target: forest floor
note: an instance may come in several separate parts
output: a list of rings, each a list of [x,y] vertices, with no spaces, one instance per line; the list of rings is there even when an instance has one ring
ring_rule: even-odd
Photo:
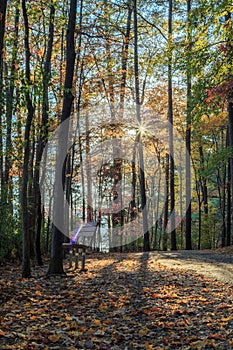
[[[28,280],[20,278],[20,266],[8,264],[0,268],[1,275],[0,284],[0,349],[57,349],[80,350],[85,349],[117,350],[202,349],[233,349],[233,277],[232,248],[213,251],[192,251],[137,253],[88,254],[86,266],[89,270],[85,273],[68,270],[68,261],[64,265],[68,276],[62,278],[57,276],[46,278],[47,265],[33,268],[33,277]]]

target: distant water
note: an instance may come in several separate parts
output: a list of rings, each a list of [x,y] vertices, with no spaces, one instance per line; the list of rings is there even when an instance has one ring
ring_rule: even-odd
[[[108,218],[104,216],[101,218],[100,233],[100,245],[99,245],[101,253],[102,252],[109,252],[109,233],[108,222]]]

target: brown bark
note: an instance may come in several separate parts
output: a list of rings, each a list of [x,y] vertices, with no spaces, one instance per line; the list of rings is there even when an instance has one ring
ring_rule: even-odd
[[[39,137],[37,145],[35,166],[34,181],[35,206],[36,224],[36,253],[37,261],[40,266],[43,264],[41,254],[40,242],[40,238],[42,223],[42,218],[41,197],[39,185],[39,169],[42,156],[48,137],[48,125],[49,117],[48,113],[49,109],[49,83],[51,76],[51,60],[53,47],[54,35],[54,24],[55,8],[52,1],[50,8],[50,16],[49,29],[48,42],[46,50],[46,55],[43,70],[43,86],[42,109],[42,121],[40,129]]]
[[[66,41],[67,48],[66,59],[66,72],[64,88],[63,108],[62,109],[61,123],[67,120],[70,116],[72,111],[73,99],[72,89],[76,54],[75,53],[75,34],[76,22],[77,4],[77,0],[70,0],[70,6],[69,17]],[[60,176],[60,162],[65,160],[67,151],[68,130],[64,130],[58,141],[58,148],[56,164],[54,199],[54,219],[60,221],[64,216],[64,194],[59,192],[60,188],[57,180]],[[63,258],[62,245],[64,238],[62,230],[53,224],[52,233],[51,258],[48,271],[48,275],[59,274],[63,274]]]
[[[6,13],[7,4],[7,0],[2,0],[0,3],[0,130],[2,130],[2,125],[3,105],[3,93],[2,95],[3,87],[3,81],[2,83],[3,75],[3,71],[2,73],[3,65],[4,44],[5,25]],[[0,132],[0,169],[1,189],[3,186],[3,158],[3,145],[2,132]]]
[[[34,108],[32,102],[30,93],[27,87],[25,93],[27,108],[27,115],[25,128],[24,141],[24,153],[23,166],[22,183],[21,196],[22,218],[23,247],[22,272],[22,277],[27,278],[31,276],[30,261],[30,242],[29,221],[29,217],[28,212],[29,208],[28,197],[29,164],[30,158],[30,138],[32,121],[34,116]],[[30,68],[30,55],[31,57],[29,42],[29,27],[28,18],[25,0],[22,0],[22,7],[24,22],[24,27],[25,32],[24,36],[25,56],[25,85],[29,87],[31,82],[30,79],[31,75]]]
[[[191,42],[191,25],[190,20],[191,4],[191,0],[187,0],[187,11],[188,23],[187,27],[188,33],[188,41],[187,64],[187,106],[186,129],[186,250],[192,250],[191,229],[191,223],[192,219],[191,212],[191,159],[190,161],[191,155],[191,71],[190,64],[191,56],[190,47],[189,43]]]
[[[169,162],[170,166],[170,213],[171,235],[171,250],[177,250],[176,238],[175,219],[175,190],[174,167],[174,154],[173,131],[173,103],[172,80],[172,46],[171,48],[172,42],[172,21],[173,1],[169,0],[169,7],[168,30],[168,35],[169,39],[168,43],[169,47],[168,68],[168,110],[169,132],[169,148],[170,158]]]
[[[146,191],[145,180],[144,161],[144,157],[141,132],[142,131],[138,130],[138,149],[139,157],[140,189],[142,209],[143,226],[144,244],[144,251],[150,251],[150,241],[148,224],[147,205]],[[136,110],[136,114],[139,125],[141,124],[141,103],[140,98],[139,77],[139,73],[138,50],[138,35],[137,12],[137,0],[134,0],[134,72],[135,84]]]

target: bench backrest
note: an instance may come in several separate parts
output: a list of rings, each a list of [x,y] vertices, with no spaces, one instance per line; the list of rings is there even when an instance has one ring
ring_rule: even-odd
[[[76,232],[80,229],[80,230],[78,234],[76,238],[75,243],[80,244],[82,244],[93,248],[95,243],[96,233],[97,226],[97,222],[89,222],[91,223],[86,223],[82,225],[81,226],[81,230],[80,227],[80,226],[75,229],[74,234],[75,236],[75,232]]]

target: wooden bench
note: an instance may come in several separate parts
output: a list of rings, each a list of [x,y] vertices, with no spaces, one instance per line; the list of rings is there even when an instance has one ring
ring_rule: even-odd
[[[78,268],[80,257],[81,254],[81,268],[80,272],[86,271],[85,266],[86,257],[86,253],[88,249],[95,249],[96,240],[97,222],[90,222],[81,225],[77,227],[74,231],[70,232],[70,236],[72,236],[71,241],[68,243],[63,243],[63,249],[68,250],[69,252],[69,268],[72,268],[73,257],[74,257],[75,267],[75,269],[79,269]]]

